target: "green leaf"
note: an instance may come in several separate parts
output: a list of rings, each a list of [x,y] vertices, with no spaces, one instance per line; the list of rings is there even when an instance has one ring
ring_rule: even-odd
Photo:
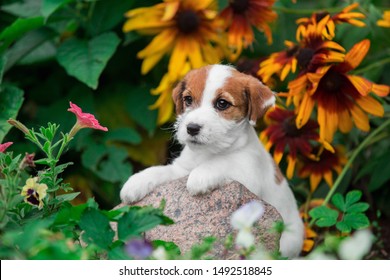
[[[353,204],[359,201],[362,196],[362,192],[358,190],[354,190],[349,192],[348,192],[346,196],[345,202],[345,206],[347,209]]]
[[[8,46],[23,35],[29,31],[36,29],[40,27],[44,24],[43,17],[36,17],[32,18],[22,19],[20,18],[16,20],[16,21],[6,28],[0,33],[0,52],[4,51]]]
[[[85,231],[82,236],[83,240],[88,244],[92,244],[93,243],[100,247],[107,250],[112,243],[115,234],[110,225],[109,220],[106,216],[96,209],[86,209],[84,213],[82,214],[79,225],[81,229]]]
[[[105,140],[108,141],[118,141],[133,144],[137,144],[141,143],[142,139],[139,133],[135,130],[127,127],[128,128],[120,128],[109,132],[105,134]]]
[[[73,2],[76,0],[42,0],[41,13],[46,19],[54,12],[59,8],[64,5],[71,2]]]
[[[359,202],[350,206],[346,211],[348,213],[357,213],[364,212],[369,209],[369,204],[364,202]]]
[[[332,198],[332,202],[334,205],[335,206],[343,212],[347,211],[346,210],[346,207],[343,196],[339,193],[335,193],[337,194],[334,194]]]
[[[0,85],[2,84],[2,80],[5,68],[5,66],[7,62],[7,60],[5,56],[0,56]]]
[[[152,215],[145,213],[142,214],[139,209],[130,209],[130,211],[124,214],[118,221],[118,238],[123,241],[126,241],[129,237],[140,236],[144,232],[149,230],[161,224],[161,218],[156,215]]]
[[[95,36],[102,33],[110,30],[118,24],[123,21],[123,16],[125,12],[131,9],[134,4],[135,0],[113,0],[109,1],[97,1],[94,7],[93,12],[92,18],[87,22],[86,28],[90,35]]]
[[[4,86],[0,86],[0,143],[2,142],[6,134],[7,134],[11,127],[7,122],[8,119],[11,118],[15,119],[22,104],[24,100],[24,92],[20,89],[9,85]]]
[[[162,247],[171,255],[175,256],[179,256],[181,253],[180,248],[173,242],[169,242],[161,240],[155,240],[151,242],[154,248]]]
[[[76,192],[72,193],[66,194],[56,196],[56,199],[60,201],[61,202],[70,201],[77,197],[80,193],[81,192]]]
[[[107,156],[107,150],[105,146],[103,145],[91,143],[84,152],[83,152],[81,157],[82,165],[92,171],[97,171],[97,167],[99,163],[106,154]]]
[[[356,230],[358,229],[362,229],[368,227],[370,224],[368,217],[365,214],[361,213],[348,213],[344,216],[343,221],[352,228]]]
[[[320,227],[329,227],[335,225],[339,214],[338,211],[329,208],[325,206],[321,206],[314,208],[309,211],[309,215],[314,219],[316,220],[316,225]]]
[[[120,41],[118,37],[115,33],[112,32],[106,33],[96,37],[88,41],[73,38],[65,42],[58,48],[57,59],[60,64],[65,68],[68,74],[76,78],[93,89],[98,88],[98,80],[108,61],[114,53]]]
[[[41,1],[33,0],[20,0],[18,1],[12,1],[13,3],[7,5],[1,6],[1,10],[21,18],[29,18],[33,17],[40,16],[40,11]]]
[[[151,105],[156,101],[156,98],[150,94],[150,87],[141,86],[132,88],[128,94],[127,109],[132,119],[138,124],[147,130],[151,135],[156,128],[157,118],[158,113],[157,110],[150,110],[149,107]]]
[[[343,233],[347,233],[351,232],[352,229],[350,225],[344,221],[340,221],[336,223],[336,228]]]

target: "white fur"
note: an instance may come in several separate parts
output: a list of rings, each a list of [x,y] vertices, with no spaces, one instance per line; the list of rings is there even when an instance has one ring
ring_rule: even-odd
[[[285,178],[281,184],[277,184],[275,178],[275,170],[272,158],[259,141],[256,133],[247,118],[238,123],[220,117],[211,103],[216,90],[222,86],[225,80],[231,73],[231,67],[219,65],[214,65],[209,72],[200,107],[186,111],[178,117],[176,124],[176,136],[178,140],[185,147],[179,156],[171,165],[151,167],[130,177],[121,190],[121,199],[125,202],[134,202],[140,200],[158,185],[168,181],[188,175],[187,188],[190,193],[194,195],[207,192],[232,180],[240,182],[252,192],[275,207],[283,218],[286,228],[281,237],[280,248],[282,255],[291,258],[298,256],[303,245],[303,224],[299,214],[294,196]],[[187,125],[192,122],[202,126],[199,135],[192,136],[187,133]],[[275,102],[273,98],[267,102]]]

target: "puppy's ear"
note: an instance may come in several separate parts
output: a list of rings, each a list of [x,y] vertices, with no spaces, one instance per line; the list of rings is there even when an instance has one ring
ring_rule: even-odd
[[[257,79],[252,76],[248,77],[248,81],[247,85],[245,89],[245,93],[247,98],[248,106],[248,117],[252,125],[255,125],[257,121],[264,115],[269,108],[275,106],[275,98],[274,94],[268,87],[263,84]]]
[[[183,80],[180,82],[179,82],[173,90],[172,95],[173,100],[175,104],[176,110],[176,114],[178,115],[182,114],[184,110],[183,105],[183,93],[186,87],[185,81]]]

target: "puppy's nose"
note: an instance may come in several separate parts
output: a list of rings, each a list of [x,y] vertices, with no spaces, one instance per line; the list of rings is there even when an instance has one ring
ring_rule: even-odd
[[[189,123],[187,126],[187,133],[192,136],[196,136],[198,133],[199,135],[200,129],[203,127],[195,123]]]

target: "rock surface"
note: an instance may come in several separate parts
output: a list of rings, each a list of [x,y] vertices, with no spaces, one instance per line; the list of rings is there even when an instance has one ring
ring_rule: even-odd
[[[157,240],[172,241],[180,247],[182,254],[190,249],[192,245],[200,242],[203,238],[211,235],[222,241],[221,243],[216,243],[212,252],[212,256],[217,259],[237,259],[239,256],[232,252],[226,252],[222,243],[226,236],[234,231],[231,226],[230,221],[231,214],[241,206],[251,201],[256,200],[261,201],[265,207],[265,212],[261,219],[255,224],[253,232],[257,239],[267,250],[271,252],[278,249],[280,236],[279,234],[272,230],[275,222],[282,221],[281,216],[274,207],[258,198],[238,182],[232,182],[203,195],[191,196],[186,189],[186,183],[187,177],[169,182],[158,187],[151,193],[143,199],[135,204],[140,206],[151,205],[158,207],[162,199],[166,199],[165,215],[176,221],[174,225],[166,226],[160,226],[146,233],[145,237],[150,240]],[[122,204],[117,207],[124,206]]]

